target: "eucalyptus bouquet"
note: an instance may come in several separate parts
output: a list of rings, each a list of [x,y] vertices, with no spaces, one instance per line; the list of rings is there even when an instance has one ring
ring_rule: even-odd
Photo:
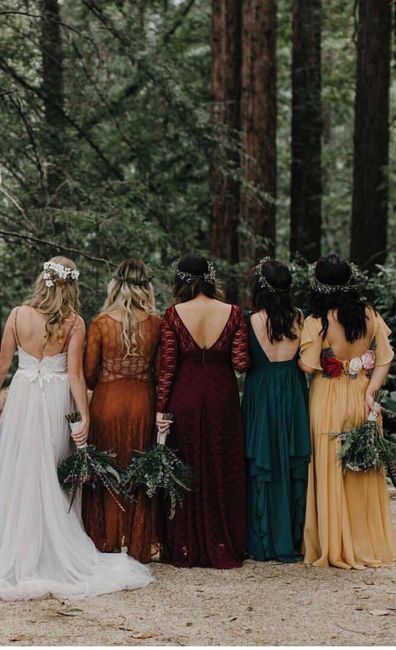
[[[170,510],[169,519],[173,519],[177,505],[183,506],[186,491],[191,491],[192,471],[170,448],[160,443],[145,452],[136,451],[123,474],[123,486],[129,497],[133,497],[138,488],[143,488],[149,499],[159,494],[170,500]]]
[[[93,445],[86,444],[77,447],[76,452],[70,456],[58,466],[58,477],[62,486],[71,498],[69,512],[73,504],[78,488],[87,485],[95,489],[99,484],[106,488],[122,510],[125,510],[117,498],[119,495],[124,496],[124,492],[121,485],[121,472],[115,462],[116,454],[109,451],[100,451]],[[67,414],[66,417],[72,430],[80,423],[80,415],[76,412]]]
[[[396,458],[396,444],[392,441],[383,437],[381,429],[378,422],[379,404],[375,402],[374,409],[370,414],[366,422],[345,432],[334,434],[341,442],[340,458],[344,472],[348,470],[365,472],[373,470],[377,471],[383,467],[388,467],[394,463]]]

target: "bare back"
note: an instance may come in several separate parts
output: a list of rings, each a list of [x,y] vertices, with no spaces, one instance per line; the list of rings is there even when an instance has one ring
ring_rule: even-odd
[[[268,337],[267,326],[267,314],[265,310],[254,313],[251,317],[251,324],[256,337],[270,362],[278,362],[287,361],[293,359],[297,353],[300,344],[301,330],[303,319],[302,317],[299,325],[296,317],[294,325],[294,332],[297,338],[292,340],[285,337],[280,341],[275,341],[271,342]]]
[[[56,335],[49,340],[46,339],[46,327],[47,317],[34,308],[27,305],[24,305],[15,309],[13,313],[13,329],[16,342],[24,351],[38,359],[48,356],[52,356],[66,351],[68,343],[70,339],[70,335],[76,322],[76,316],[72,315],[66,320],[63,329],[63,335],[60,340]]]
[[[189,301],[176,305],[176,311],[185,326],[199,347],[207,349],[213,346],[219,338],[223,331],[230,317],[232,306],[199,294],[197,297]]]
[[[343,360],[349,360],[355,357],[360,356],[366,352],[370,345],[374,334],[375,324],[375,315],[372,309],[368,308],[366,310],[367,322],[367,331],[365,336],[351,343],[346,340],[344,327],[338,322],[337,313],[335,310],[328,312],[328,317],[329,325],[326,337],[326,341],[333,351],[336,357]]]

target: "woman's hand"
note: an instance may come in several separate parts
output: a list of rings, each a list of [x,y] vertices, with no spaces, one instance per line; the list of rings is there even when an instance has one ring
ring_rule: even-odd
[[[76,426],[74,431],[72,431],[71,436],[73,440],[77,446],[82,446],[87,442],[89,429],[89,422],[84,422],[82,420],[77,428]]]
[[[164,419],[164,413],[158,412],[157,411],[156,418],[156,422],[157,428],[159,433],[168,433],[170,428],[171,423],[172,425],[172,420],[168,420]]]
[[[369,415],[374,409],[374,405],[375,401],[374,394],[368,391],[366,391],[365,398],[365,413],[366,419],[367,419]]]

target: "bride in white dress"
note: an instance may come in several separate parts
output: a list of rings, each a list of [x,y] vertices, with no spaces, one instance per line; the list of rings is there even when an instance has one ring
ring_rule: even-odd
[[[0,600],[24,600],[43,597],[50,594],[63,598],[77,599],[120,590],[144,587],[153,580],[148,568],[124,554],[106,554],[98,552],[83,528],[77,506],[69,512],[69,499],[58,483],[57,464],[71,454],[71,437],[65,414],[77,409],[82,417],[81,426],[72,436],[76,444],[82,444],[87,440],[89,420],[86,390],[82,367],[85,325],[78,313],[78,272],[73,262],[63,257],[56,257],[44,265],[31,300],[11,312],[4,330],[0,355],[0,389],[3,384],[17,348],[19,365],[12,381],[0,420]]]

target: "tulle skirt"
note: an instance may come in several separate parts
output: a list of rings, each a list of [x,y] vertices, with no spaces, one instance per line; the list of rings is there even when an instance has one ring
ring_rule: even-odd
[[[143,587],[149,584],[153,579],[148,568],[124,554],[103,554],[98,552],[83,528],[77,503],[69,513],[69,499],[58,483],[57,464],[71,453],[70,435],[65,416],[73,407],[66,372],[62,372],[62,354],[39,362],[29,355],[22,353],[23,366],[14,376],[0,424],[0,600],[21,600],[44,597],[49,594],[62,598],[79,599],[119,590]]]

